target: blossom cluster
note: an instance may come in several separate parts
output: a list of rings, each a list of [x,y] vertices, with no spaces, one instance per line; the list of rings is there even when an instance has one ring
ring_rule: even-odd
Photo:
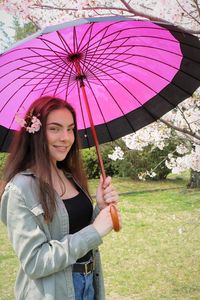
[[[198,10],[195,12],[193,1],[182,0],[180,6],[177,0],[162,0],[158,1],[154,0],[121,1],[109,0],[67,0],[69,1],[61,0],[26,0],[22,1],[14,0],[3,0],[0,5],[1,9],[5,10],[9,13],[23,19],[23,20],[28,21],[32,20],[34,22],[41,28],[48,25],[59,23],[63,21],[79,18],[91,16],[114,14],[120,14],[123,8],[123,14],[129,15],[132,13],[131,8],[141,12],[144,14],[157,16],[175,24],[180,24],[193,29],[198,28],[199,24],[194,18],[198,18]],[[188,17],[189,13],[192,17]],[[127,11],[124,11],[126,7]],[[108,7],[108,9],[104,8]]]
[[[199,140],[195,138],[195,134],[200,135],[200,100],[197,92],[197,95],[189,98],[181,103],[178,107],[164,116],[163,119],[181,129],[186,129],[194,135],[189,136],[180,131],[175,131],[159,121],[155,122],[136,132],[122,138],[128,148],[129,149],[142,151],[146,146],[150,145],[153,149],[157,147],[161,150],[168,145],[169,141],[173,133],[173,137],[176,141],[177,145],[174,153],[169,153],[165,161],[165,165],[174,173],[180,173],[183,171],[191,169],[200,173],[200,145]],[[148,177],[152,178],[156,176],[156,165],[154,170],[147,170],[139,174],[138,173],[139,179],[144,180]],[[112,159],[115,160],[119,158],[122,159],[122,150],[118,146],[113,153],[108,156]]]
[[[35,116],[32,116],[28,119],[30,119],[29,122],[25,121],[26,120],[18,115],[20,114],[17,114],[15,118],[15,121],[21,126],[19,127],[23,127],[25,128],[27,132],[32,133],[38,132],[40,129],[40,128],[42,125],[39,119]]]

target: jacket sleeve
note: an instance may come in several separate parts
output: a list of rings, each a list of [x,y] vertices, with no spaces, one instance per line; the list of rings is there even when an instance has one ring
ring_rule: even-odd
[[[92,224],[88,226],[76,233],[71,235],[67,235],[61,240],[48,240],[45,230],[39,226],[33,213],[26,207],[25,195],[22,194],[18,187],[11,185],[5,189],[1,202],[1,219],[7,226],[9,238],[25,273],[31,278],[35,279],[47,276],[62,270],[75,263],[77,259],[85,255],[90,250],[98,247],[102,243],[102,239]]]

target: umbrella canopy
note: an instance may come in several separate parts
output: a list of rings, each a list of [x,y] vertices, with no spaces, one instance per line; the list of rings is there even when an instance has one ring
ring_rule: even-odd
[[[83,147],[92,147],[94,143],[91,132],[91,123],[87,111],[87,105],[82,94],[80,87],[84,85],[84,92],[88,102],[99,143],[111,141],[137,130],[158,119],[164,114],[175,107],[182,101],[192,95],[195,90],[200,86],[200,43],[198,38],[170,24],[154,23],[144,20],[136,20],[119,16],[82,19],[49,27],[16,44],[0,56],[0,151],[7,151],[14,130],[17,130],[17,125],[14,120],[16,113],[22,110],[26,110],[35,99],[44,95],[54,95],[67,100],[74,107],[77,114],[78,127]]]

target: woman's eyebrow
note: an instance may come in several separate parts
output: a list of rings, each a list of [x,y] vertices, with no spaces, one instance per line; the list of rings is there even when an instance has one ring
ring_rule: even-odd
[[[62,127],[62,124],[55,122],[50,122],[52,123],[47,123],[47,125],[54,125]]]
[[[51,123],[46,124],[49,125],[55,125],[61,127],[63,127],[63,125],[59,123],[55,122],[51,122]],[[72,127],[76,125],[73,123],[70,124],[66,127]]]

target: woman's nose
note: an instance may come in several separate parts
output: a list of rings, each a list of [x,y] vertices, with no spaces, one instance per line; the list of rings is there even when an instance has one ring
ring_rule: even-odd
[[[60,138],[62,141],[69,140],[69,134],[67,130],[63,130],[61,134]]]

